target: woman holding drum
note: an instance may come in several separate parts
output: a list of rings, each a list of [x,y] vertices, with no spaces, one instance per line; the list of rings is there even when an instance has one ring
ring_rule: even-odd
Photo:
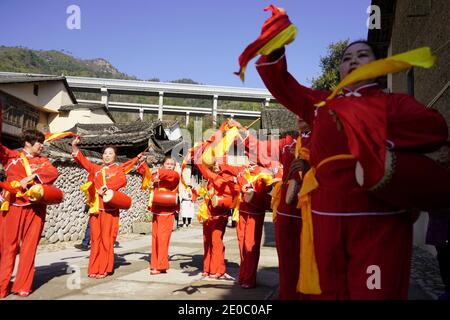
[[[19,296],[26,297],[31,293],[35,269],[34,264],[36,252],[45,221],[46,211],[46,205],[61,202],[63,197],[62,191],[52,185],[59,175],[58,171],[51,163],[48,158],[41,156],[44,146],[44,134],[36,130],[27,130],[22,133],[21,139],[23,146],[23,151],[11,150],[0,144],[0,158],[5,169],[6,181],[2,183],[3,189],[3,202],[1,207],[2,223],[0,233],[1,240],[0,281],[0,298],[6,297],[9,293],[9,284],[13,271],[18,250],[20,245],[20,259],[16,276],[11,291]]]
[[[255,164],[242,166],[234,166],[223,164],[221,167],[222,171],[231,173],[236,179],[242,193],[241,199],[239,205],[239,218],[236,229],[240,253],[239,283],[242,288],[249,289],[256,286],[256,280],[258,264],[260,256],[260,250],[265,214],[266,210],[270,210],[271,200],[270,192],[272,188],[273,178],[273,173],[269,170]]]
[[[229,173],[222,172],[217,159],[215,159],[212,169],[202,163],[196,163],[196,164],[202,175],[208,182],[207,189],[207,195],[205,196],[206,206],[206,220],[203,221],[204,260],[203,273],[204,277],[208,276],[212,278],[222,278],[225,274],[226,269],[224,257],[225,249],[223,242],[223,238],[228,220],[229,213],[238,197],[240,192],[239,186],[235,182],[235,178]]]
[[[179,174],[175,170],[176,163],[174,158],[170,157],[165,157],[163,161],[163,167],[153,173],[151,178],[152,186],[148,208],[153,213],[152,224],[152,249],[150,265],[150,275],[156,275],[162,273],[166,273],[169,268],[168,253],[170,240],[173,228],[175,212],[179,210],[178,193],[177,195],[180,178]],[[150,171],[146,163],[143,161],[136,171],[145,178],[146,172]]]
[[[88,182],[81,187],[87,197],[90,208],[90,215],[89,219],[91,235],[91,250],[88,271],[89,278],[103,278],[113,273],[114,267],[114,243],[118,234],[119,218],[119,210],[130,208],[132,199],[118,190],[125,187],[127,182],[125,172],[129,167],[138,162],[142,156],[141,154],[125,163],[120,165],[116,163],[117,151],[115,147],[108,146],[103,149],[102,157],[104,165],[94,164],[85,157],[78,147],[80,140],[77,136],[72,142],[73,156],[76,162],[80,164],[88,173]]]
[[[279,139],[260,140],[248,131],[245,134],[245,138],[242,143],[247,156],[261,166],[269,166],[275,161],[279,161],[282,165],[282,180],[276,184],[272,193],[272,206],[276,245],[278,258],[279,284],[279,300],[300,300],[303,296],[296,291],[297,280],[299,275],[300,261],[300,234],[302,225],[301,216],[301,211],[297,206],[297,196],[302,182],[301,177],[308,169],[309,152],[308,147],[310,134],[308,125],[297,116],[297,126],[299,131],[287,133]],[[241,125],[237,123],[238,128],[243,129]]]

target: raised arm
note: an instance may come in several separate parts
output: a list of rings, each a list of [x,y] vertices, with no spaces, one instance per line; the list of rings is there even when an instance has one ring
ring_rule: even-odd
[[[314,90],[301,85],[295,79],[287,70],[287,65],[284,47],[266,56],[262,56],[257,60],[256,65],[257,70],[261,78],[272,95],[285,107],[294,113],[298,115],[312,127],[315,109],[314,104],[324,100],[330,92]]]
[[[220,193],[228,194],[233,196],[240,193],[240,189],[238,184],[231,181],[225,180],[222,176],[217,174],[213,172],[206,166],[202,164],[196,164],[203,177],[208,180],[208,182],[212,184],[215,190],[216,190]]]
[[[243,139],[242,143],[245,153],[250,160],[256,163],[260,166],[267,168],[272,167],[273,162],[279,162],[281,153],[284,147],[288,144],[293,142],[293,139],[290,135],[280,139],[275,139],[259,140],[258,137],[248,132],[247,136]]]
[[[84,169],[90,173],[93,173],[98,166],[94,164],[85,157],[79,149],[78,146],[80,140],[77,136],[72,142],[72,155],[75,161],[81,165]]]
[[[125,174],[128,174],[136,164],[137,163],[143,158],[143,154],[141,152],[139,155],[121,164],[120,166]]]
[[[20,153],[16,150],[11,150],[0,143],[0,160],[4,166],[7,162],[9,158],[15,158],[19,157]]]

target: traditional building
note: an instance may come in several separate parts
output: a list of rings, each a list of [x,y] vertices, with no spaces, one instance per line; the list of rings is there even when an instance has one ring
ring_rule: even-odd
[[[2,134],[2,140],[4,144],[12,148],[19,147],[19,137],[21,132],[25,129],[36,129],[46,132],[53,132],[66,131],[72,127],[77,123],[85,123],[89,124],[98,123],[114,123],[114,119],[105,107],[101,105],[96,106],[78,104],[76,99],[63,76],[22,75],[2,73],[0,76],[0,101],[2,105],[2,117],[3,121]]]
[[[46,132],[72,131],[81,135],[80,149],[92,162],[101,163],[101,152],[103,147],[111,145],[117,147],[119,155],[118,162],[123,162],[148,148],[147,162],[152,166],[160,162],[164,156],[173,153],[177,155],[182,154],[184,146],[178,123],[165,121],[145,122],[139,121],[128,124],[118,124],[105,106],[101,104],[78,104],[64,77],[23,75],[10,75],[2,73],[0,77],[0,100],[2,107],[2,143],[10,148],[21,148],[19,137],[24,129],[36,129]],[[54,184],[64,192],[64,202],[48,207],[42,240],[50,242],[75,241],[83,238],[88,216],[86,212],[84,196],[79,187],[87,178],[87,172],[75,163],[71,155],[71,139],[67,138],[50,142],[44,152],[58,169],[61,174]],[[120,233],[132,232],[133,223],[143,219],[147,211],[148,193],[140,191],[141,179],[139,175],[133,172],[128,175],[128,185],[123,191],[133,199],[133,204],[130,209],[121,213],[120,222]]]

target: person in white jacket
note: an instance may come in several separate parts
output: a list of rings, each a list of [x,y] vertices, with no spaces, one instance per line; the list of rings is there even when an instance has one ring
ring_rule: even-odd
[[[179,194],[180,198],[180,212],[182,219],[183,223],[182,227],[192,227],[192,226],[191,222],[194,214],[194,204],[192,200],[192,192],[185,188],[180,186],[180,190]]]

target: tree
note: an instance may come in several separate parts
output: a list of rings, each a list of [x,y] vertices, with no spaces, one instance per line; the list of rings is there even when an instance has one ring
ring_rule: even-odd
[[[320,66],[322,71],[322,75],[317,78],[312,78],[312,88],[319,90],[330,90],[336,86],[339,82],[339,67],[344,50],[349,43],[349,39],[331,43],[328,47],[328,51],[327,55],[320,58]]]

